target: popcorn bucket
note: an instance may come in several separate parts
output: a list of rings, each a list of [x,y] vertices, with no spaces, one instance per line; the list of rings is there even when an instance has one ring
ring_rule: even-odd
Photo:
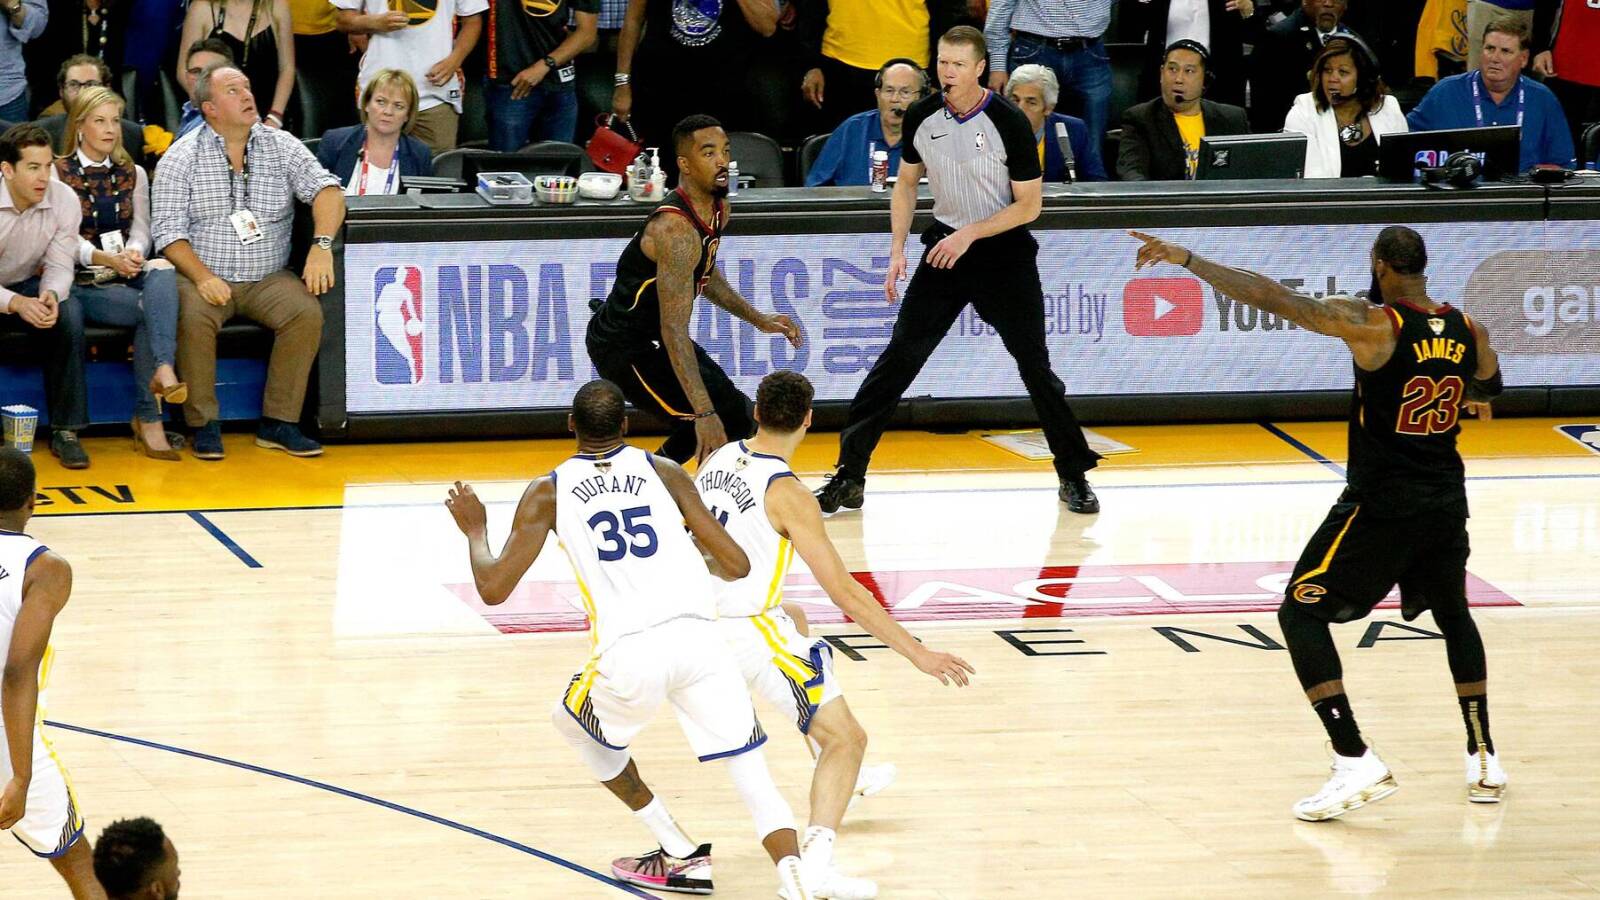
[[[39,417],[38,410],[26,405],[18,404],[0,407],[0,422],[3,422],[4,442],[24,452],[31,452]]]

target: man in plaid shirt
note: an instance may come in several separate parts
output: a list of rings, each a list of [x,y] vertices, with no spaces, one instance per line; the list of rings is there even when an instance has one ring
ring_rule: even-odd
[[[318,456],[323,448],[297,428],[311,367],[319,347],[323,316],[316,298],[334,285],[331,243],[345,216],[344,196],[339,183],[292,134],[261,125],[247,77],[232,65],[219,65],[199,75],[194,95],[206,123],[175,143],[161,161],[152,187],[152,230],[155,247],[178,269],[180,303],[177,366],[191,390],[183,412],[195,433],[191,448],[199,459],[223,458],[215,385],[216,337],[222,325],[236,314],[255,321],[275,332],[255,444],[299,456]],[[312,206],[315,236],[300,279],[287,269],[295,198]]]

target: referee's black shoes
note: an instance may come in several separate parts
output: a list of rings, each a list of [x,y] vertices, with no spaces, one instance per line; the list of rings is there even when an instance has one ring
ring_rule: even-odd
[[[842,510],[849,511],[862,509],[864,501],[864,480],[853,478],[836,471],[825,485],[814,493],[823,514],[832,515]]]
[[[1100,504],[1096,495],[1086,479],[1080,476],[1074,479],[1061,479],[1058,496],[1071,512],[1085,514],[1094,514],[1100,512]]]

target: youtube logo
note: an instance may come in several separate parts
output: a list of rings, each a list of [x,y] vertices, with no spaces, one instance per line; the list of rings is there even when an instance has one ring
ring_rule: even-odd
[[[1188,336],[1198,334],[1202,328],[1204,315],[1204,298],[1200,282],[1190,277],[1154,277],[1130,279],[1124,290],[1123,309],[1125,328],[1129,335],[1155,337]]]

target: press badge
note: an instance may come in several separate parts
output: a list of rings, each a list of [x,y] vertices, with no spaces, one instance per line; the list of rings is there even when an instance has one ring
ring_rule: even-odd
[[[563,84],[572,83],[575,79],[575,63],[569,63],[569,64],[557,70],[559,82]]]
[[[242,245],[249,245],[260,240],[263,236],[261,229],[252,212],[247,209],[242,209],[233,213],[228,219],[239,237]]]
[[[113,255],[121,253],[125,248],[124,240],[119,230],[110,230],[100,234],[99,238],[102,251],[108,254]]]

